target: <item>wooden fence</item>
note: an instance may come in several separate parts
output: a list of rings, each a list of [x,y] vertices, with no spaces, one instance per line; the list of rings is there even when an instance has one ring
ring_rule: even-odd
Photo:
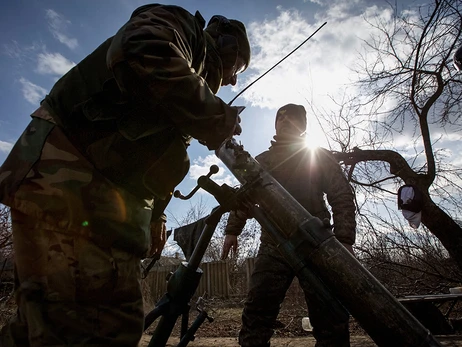
[[[206,292],[209,297],[229,298],[230,296],[243,295],[247,292],[250,276],[253,269],[255,258],[246,259],[243,272],[231,272],[230,267],[227,260],[207,263],[203,263],[200,267],[203,272],[199,285],[195,295],[202,295]],[[173,272],[177,269],[177,265],[164,266],[154,267],[150,272],[144,281],[150,290],[151,299],[157,300],[166,293],[167,287],[167,283],[166,279],[169,273]]]

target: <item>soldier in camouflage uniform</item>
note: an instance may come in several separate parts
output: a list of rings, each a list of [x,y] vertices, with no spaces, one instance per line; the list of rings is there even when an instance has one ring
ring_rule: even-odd
[[[278,110],[276,118],[276,135],[269,150],[262,153],[256,157],[259,163],[272,174],[275,179],[309,212],[322,220],[331,217],[324,199],[324,193],[333,212],[334,230],[336,237],[351,253],[355,238],[355,209],[353,192],[342,172],[340,167],[329,151],[320,148],[308,150],[302,135],[306,128],[306,113],[303,106],[288,104]],[[243,324],[239,336],[240,346],[251,347],[268,346],[278,314],[286,293],[295,276],[294,271],[279,252],[277,247],[268,234],[262,229],[261,243],[250,282],[250,286],[242,317]],[[313,328],[313,334],[317,341],[316,346],[342,347],[349,346],[349,332],[348,321],[328,321],[323,314],[324,307],[310,297],[309,290],[304,290],[310,318]],[[237,250],[237,237],[242,231],[248,217],[244,211],[237,211],[230,214],[227,225],[222,257],[226,258],[230,249]],[[302,278],[298,279],[303,290],[310,285]]]
[[[123,27],[58,81],[32,116],[32,120],[0,169],[0,202],[11,207],[15,257],[17,316],[3,328],[0,340],[0,346],[65,346],[89,345],[136,346],[142,334],[144,316],[140,284],[140,259],[146,256],[147,251],[160,252],[165,241],[165,225],[162,214],[175,186],[183,179],[190,167],[186,149],[192,136],[214,150],[226,139],[240,132],[238,111],[215,96],[221,85],[235,84],[237,74],[249,65],[250,49],[245,26],[241,22],[214,15],[204,31],[205,21],[198,12],[194,16],[180,7],[157,5],[139,7]]]

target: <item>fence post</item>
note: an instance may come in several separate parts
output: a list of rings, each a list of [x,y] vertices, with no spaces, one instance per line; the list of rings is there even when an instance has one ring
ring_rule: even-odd
[[[210,297],[219,296],[225,298],[229,298],[230,292],[230,284],[228,260],[223,261],[219,261],[207,263],[202,263],[201,266],[203,273],[202,277],[196,292],[196,295],[203,295],[206,291]],[[161,266],[153,268],[148,276],[149,286],[153,298],[156,299],[162,296],[167,290],[167,286],[166,277],[168,272],[175,271],[177,265],[172,266]]]

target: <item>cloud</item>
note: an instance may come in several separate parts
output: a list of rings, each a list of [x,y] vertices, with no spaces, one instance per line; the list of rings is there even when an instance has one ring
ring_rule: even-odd
[[[319,0],[303,0],[304,3],[309,2],[320,5],[325,5],[324,2],[325,1]]]
[[[213,155],[209,155],[204,158],[200,156],[196,159],[194,159],[189,172],[189,179],[197,180],[200,176],[209,174],[208,173],[211,165],[217,165],[219,168],[219,172],[215,174],[211,177],[213,181],[220,185],[222,184],[226,184],[230,186],[235,186],[239,184],[235,177],[230,174],[228,170],[224,167],[219,158]]]
[[[25,66],[29,67],[32,64],[34,64],[35,56],[36,58],[35,52],[45,49],[45,45],[40,42],[34,42],[29,45],[23,45],[15,40],[12,40],[8,43],[3,44],[2,54],[7,56],[12,59],[14,59],[16,64],[20,66]]]
[[[8,142],[2,141],[0,139],[0,152],[7,153],[9,153],[11,150],[13,146],[13,144]]]
[[[3,54],[4,54],[13,59],[22,59],[23,53],[23,49],[19,44],[17,41],[13,40],[12,39],[10,43],[3,44]]]
[[[432,138],[441,138],[441,141],[446,143],[450,142],[461,143],[462,141],[462,134],[458,132],[446,132],[448,131],[442,132],[438,132],[436,131],[432,133]]]
[[[249,35],[253,49],[253,55],[250,73],[233,90],[242,90],[242,84],[248,84],[266,71],[301,43],[317,29],[327,19],[327,24],[317,34],[266,76],[263,84],[260,80],[242,96],[253,105],[274,109],[287,102],[305,103],[309,100],[321,105],[326,102],[333,103],[327,96],[338,96],[341,90],[348,86],[350,93],[355,91],[350,85],[355,75],[351,70],[358,58],[358,52],[361,48],[362,40],[368,38],[371,32],[371,26],[364,21],[365,12],[369,16],[388,16],[387,11],[380,9],[375,6],[365,9],[359,15],[346,17],[340,16],[338,8],[344,8],[345,3],[339,2],[337,10],[333,6],[329,6],[327,11],[317,15],[321,20],[317,23],[309,23],[302,14],[296,10],[285,10],[279,7],[279,15],[273,20],[266,19],[261,22],[252,22],[249,26]]]
[[[46,16],[48,23],[49,29],[53,35],[59,42],[64,44],[71,49],[75,49],[78,45],[78,41],[74,38],[70,38],[66,33],[68,25],[72,23],[64,17],[51,9],[46,9]]]
[[[14,60],[20,66],[30,68],[30,65],[37,63],[36,72],[43,74],[49,74],[61,76],[67,72],[77,64],[69,60],[59,53],[48,53],[45,45],[39,43],[35,43],[31,45],[21,45],[16,41],[13,40],[9,43],[3,45],[3,53]]]
[[[462,167],[462,158],[460,157],[460,153],[462,149],[462,134],[458,131],[453,132],[449,132],[447,128],[443,131],[436,131],[432,132],[432,138],[434,142],[433,146],[434,152],[438,152],[438,156],[445,155],[448,162],[451,162],[452,165],[456,167]]]
[[[25,99],[30,103],[36,105],[44,98],[47,92],[47,90],[46,89],[34,84],[28,80],[24,78],[22,78],[18,81],[21,83],[22,87],[22,92]]]
[[[352,17],[353,16],[357,16],[363,9],[364,1],[360,0],[347,0],[349,1],[341,0],[336,0],[338,1],[327,2],[323,4],[327,6],[327,10],[325,14],[326,20],[330,21],[335,20],[344,20]]]
[[[308,19],[303,13],[293,9],[278,8],[279,14],[274,18],[248,24],[248,31],[253,51],[252,63],[248,72],[242,76],[233,90],[239,91],[264,73],[310,36],[327,20],[326,25],[307,42],[264,77],[264,81],[257,82],[241,96],[253,106],[274,110],[287,103],[303,104],[308,111],[309,131],[322,132],[335,128],[336,122],[342,125],[329,141],[328,148],[339,149],[338,139],[353,146],[371,146],[370,141],[374,140],[372,133],[376,134],[385,117],[383,110],[390,109],[396,105],[396,101],[390,98],[382,102],[380,112],[371,112],[366,107],[346,110],[350,101],[356,102],[363,93],[358,84],[354,84],[360,77],[356,71],[361,71],[359,53],[363,51],[364,44],[377,30],[364,19],[372,22],[376,19],[385,22],[390,20],[392,13],[390,7],[369,6],[369,2],[354,2],[355,7],[341,0],[319,8],[314,21]],[[391,144],[392,139],[385,132],[380,142],[375,140],[375,145],[382,148]],[[376,61],[376,56],[363,54],[363,58],[369,63]],[[346,111],[350,113],[347,124],[341,123]],[[350,15],[345,17],[340,10],[349,11]],[[355,133],[348,133],[349,126],[353,127]]]
[[[37,55],[38,61],[37,72],[43,74],[52,74],[61,76],[68,72],[70,69],[76,65],[74,62],[70,61],[63,56],[59,53],[41,53]]]

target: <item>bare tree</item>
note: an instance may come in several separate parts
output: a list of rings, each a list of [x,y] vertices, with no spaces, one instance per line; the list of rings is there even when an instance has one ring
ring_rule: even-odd
[[[176,215],[171,211],[167,209],[167,213],[168,219],[172,221],[178,227],[192,223],[208,215],[211,211],[211,209],[202,198],[202,195],[194,204],[190,202],[189,208],[185,214],[181,216]]]
[[[378,19],[369,22],[377,34],[365,42],[365,51],[361,55],[362,66],[355,68],[360,77],[358,84],[362,89],[362,96],[343,101],[350,106],[334,122],[344,137],[333,139],[341,144],[341,151],[336,154],[338,160],[348,166],[348,176],[365,195],[373,191],[376,197],[396,192],[395,187],[403,183],[416,185],[423,194],[422,222],[429,231],[439,239],[461,270],[462,268],[462,228],[454,219],[461,213],[462,191],[461,183],[462,170],[445,161],[445,151],[434,146],[438,139],[432,138],[432,130],[439,128],[460,131],[462,111],[462,78],[452,66],[452,55],[462,42],[462,3],[458,1],[435,0],[434,2],[400,14],[396,10],[391,19]],[[392,146],[394,135],[410,131],[414,140],[414,154],[406,153],[406,158]],[[361,130],[365,131],[360,145],[355,147],[351,138]],[[351,114],[359,116],[354,123]]]
[[[3,259],[12,257],[13,248],[12,247],[12,229],[10,215],[10,211],[9,207],[0,204],[0,259],[4,258]]]
[[[462,282],[462,272],[453,260],[448,257],[448,253],[441,243],[427,228],[423,227],[417,231],[411,230],[402,223],[398,211],[388,206],[388,202],[384,201],[380,204],[385,207],[378,213],[372,210],[363,210],[359,219],[359,233],[355,248],[356,254],[361,263],[367,267],[394,295],[399,296],[413,294],[446,293],[450,287],[457,286]]]
[[[12,232],[12,228],[10,214],[10,209],[6,206],[0,204],[0,302],[7,301],[12,297],[13,291],[13,253]],[[2,314],[9,315],[9,312],[2,312]]]
[[[260,244],[259,239],[261,231],[261,227],[255,219],[250,219],[239,236],[238,241],[238,248],[236,252],[230,253],[229,260],[231,267],[235,270],[240,269],[244,262],[247,258],[256,256]],[[210,260],[217,261],[221,259],[221,253],[225,235],[224,231],[226,227],[228,216],[226,213],[218,225],[205,256]]]
[[[240,268],[247,257],[255,257],[259,246],[260,225],[254,220],[249,220],[239,238],[239,246],[236,253],[231,254],[230,260],[230,264],[233,269]],[[186,213],[182,216],[177,216],[170,212],[168,214],[168,218],[173,221],[179,227],[195,222],[202,218],[206,217],[211,211],[211,209],[201,197],[195,204],[190,204],[190,206]],[[221,253],[225,235],[224,232],[228,217],[228,213],[225,213],[218,224],[210,242],[204,255],[204,261],[219,261],[221,258]]]

